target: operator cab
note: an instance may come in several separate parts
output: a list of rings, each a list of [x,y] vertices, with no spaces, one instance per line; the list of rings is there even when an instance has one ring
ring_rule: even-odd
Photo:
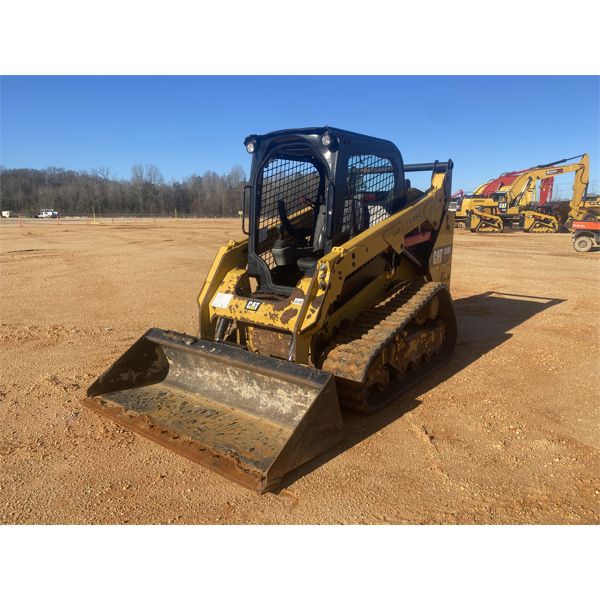
[[[327,127],[278,131],[264,135],[250,135],[244,142],[248,151],[253,154],[250,184],[248,274],[256,280],[258,293],[276,296],[288,296],[303,277],[313,275],[319,258],[341,244],[396,212],[406,204],[408,183],[405,179],[402,158],[396,146],[391,142],[342,130]]]

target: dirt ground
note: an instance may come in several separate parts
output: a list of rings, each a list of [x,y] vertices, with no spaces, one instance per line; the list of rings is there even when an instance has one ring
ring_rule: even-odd
[[[375,416],[363,417],[344,414],[348,433],[341,444],[292,475],[281,493],[259,496],[89,411],[80,402],[88,385],[151,325],[194,334],[197,328],[196,296],[219,244],[240,234],[237,220],[154,221],[23,221],[13,219],[0,222],[0,523],[600,523],[600,303],[600,251],[580,255],[573,251],[568,234],[526,234],[478,235],[456,230],[452,287],[459,323],[459,346],[449,365]]]

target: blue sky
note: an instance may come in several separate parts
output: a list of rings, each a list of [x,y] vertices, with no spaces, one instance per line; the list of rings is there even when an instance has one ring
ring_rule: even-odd
[[[281,77],[130,76],[114,77],[28,77],[2,77],[0,83],[0,164],[9,167],[92,169],[104,165],[120,178],[129,178],[133,163],[156,164],[167,180],[213,170],[222,174],[238,163],[248,172],[250,161],[242,143],[248,133],[263,133],[276,129],[327,124],[393,140],[408,163],[452,159],[455,163],[453,188],[469,190],[498,174],[586,152],[590,154],[592,182],[599,180],[599,77],[520,76],[510,77],[451,76]]]

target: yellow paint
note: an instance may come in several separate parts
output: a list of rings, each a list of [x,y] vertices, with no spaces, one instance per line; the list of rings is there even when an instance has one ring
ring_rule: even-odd
[[[444,190],[445,174],[437,173],[432,176],[432,186],[426,193],[400,211],[354,237],[318,260],[314,276],[300,278],[295,291],[289,299],[276,300],[265,298],[255,298],[260,304],[251,303],[252,311],[248,307],[248,302],[253,300],[246,270],[249,240],[231,241],[219,249],[198,297],[200,312],[200,337],[213,340],[217,318],[222,317],[232,320],[238,327],[238,332],[258,327],[292,334],[294,360],[302,364],[311,364],[311,350],[318,335],[325,340],[330,339],[342,326],[344,322],[353,320],[365,307],[383,300],[392,286],[399,281],[426,280],[450,283],[454,216],[447,212],[441,227],[432,253],[444,259],[424,265],[426,274],[421,275],[409,260],[401,260],[397,265],[373,274],[358,291],[354,291],[340,307],[334,304],[344,292],[344,286],[352,275],[368,267],[368,263],[379,256],[392,250],[399,254],[405,250],[404,243],[407,235],[423,226],[436,229],[441,219],[447,199]],[[291,217],[296,221],[307,209],[303,209]]]

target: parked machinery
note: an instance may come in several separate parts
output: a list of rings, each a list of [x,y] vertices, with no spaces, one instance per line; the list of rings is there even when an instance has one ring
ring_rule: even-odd
[[[457,196],[457,209],[455,222],[459,225],[465,225],[470,214],[479,207],[486,209],[481,212],[492,213],[506,212],[513,213],[517,213],[517,208],[508,210],[506,205],[502,200],[510,186],[520,174],[528,170],[524,170],[504,173],[498,177],[487,182],[481,185],[471,194],[465,194],[461,189],[459,192],[461,196]],[[526,194],[522,198],[523,203],[535,203],[535,184],[532,189],[528,189]]]
[[[448,359],[456,343],[456,323],[449,287],[453,244],[454,214],[448,211],[451,187],[452,161],[405,165],[396,146],[388,141],[333,128],[290,129],[246,138],[245,145],[254,158],[244,201],[244,224],[248,216],[247,236],[220,248],[199,295],[199,337],[151,328],[89,388],[86,404],[100,413],[232,479],[261,492],[275,487],[285,474],[331,447],[344,436],[340,404],[365,413],[381,409],[409,386],[429,375]],[[406,174],[419,171],[431,171],[431,186],[425,192],[412,188]]]
[[[572,241],[574,249],[578,252],[589,252],[592,248],[600,246],[600,221],[590,221],[574,221],[572,224]]]
[[[590,215],[600,208],[599,201],[587,198],[587,187],[589,176],[589,156],[584,154],[543,165],[506,174],[479,187],[474,195],[463,200],[461,212],[457,212],[457,218],[465,220],[465,225],[473,232],[503,232],[505,228],[518,229],[534,233],[557,232],[562,224],[568,227],[569,222],[583,214]],[[572,197],[569,205],[568,214],[563,214],[551,204],[547,202],[543,204],[535,202],[535,191],[537,182],[542,180],[542,195],[545,201],[548,197],[549,179],[570,172],[575,173]]]

